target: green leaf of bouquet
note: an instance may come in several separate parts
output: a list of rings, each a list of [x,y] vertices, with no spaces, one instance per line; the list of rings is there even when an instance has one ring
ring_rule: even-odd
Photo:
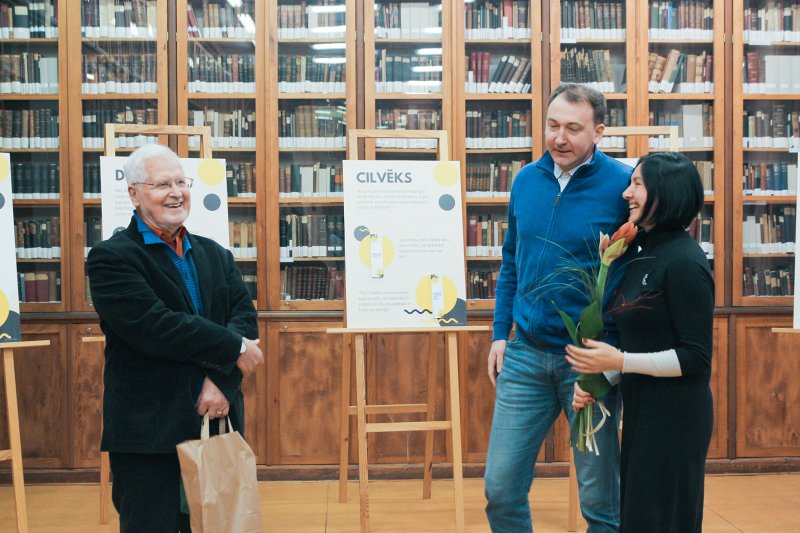
[[[579,337],[577,333],[577,327],[573,320],[552,301],[553,304],[563,321],[573,342],[574,345],[579,346],[583,346],[580,342]]]
[[[605,395],[611,388],[611,385],[603,373],[598,373],[594,374],[581,374],[577,379],[579,386],[585,391],[591,394],[593,398],[598,399]]]
[[[580,321],[579,326],[581,338],[598,338],[603,333],[604,329],[601,306],[599,300],[595,300],[582,310],[580,314]]]

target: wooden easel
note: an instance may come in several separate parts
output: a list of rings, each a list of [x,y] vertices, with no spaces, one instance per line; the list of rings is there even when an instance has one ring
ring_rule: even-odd
[[[678,126],[633,126],[629,127],[606,127],[604,131],[604,136],[644,136],[665,135],[669,135],[669,145],[667,151],[678,151],[679,130]],[[569,485],[567,519],[567,531],[572,532],[577,531],[577,523],[579,507],[579,499],[577,479],[573,453],[571,449],[569,456]]]
[[[0,450],[0,461],[11,461],[13,492],[15,503],[16,527],[18,533],[27,533],[28,529],[27,512],[24,483],[20,431],[13,352],[15,348],[23,348],[49,346],[50,340],[38,340],[40,341],[9,342],[0,344],[2,348],[6,397],[9,441],[10,449]]]
[[[116,133],[136,133],[146,135],[200,135],[200,158],[212,158],[211,137],[211,131],[209,126],[182,126],[170,125],[164,126],[129,124],[120,124],[106,123],[105,128],[105,156],[112,156],[116,154],[115,139]],[[100,523],[106,525],[109,521],[110,499],[111,492],[110,485],[110,466],[108,453],[100,451]],[[105,342],[105,336],[82,337],[82,342]]]
[[[340,433],[339,499],[343,504],[347,499],[347,477],[349,442],[349,419],[351,415],[357,415],[359,475],[360,517],[361,532],[366,533],[370,531],[369,513],[367,433],[403,431],[426,431],[423,471],[423,498],[429,500],[431,493],[433,444],[433,430],[450,430],[452,439],[456,532],[464,532],[462,452],[461,445],[460,397],[458,380],[457,333],[463,331],[489,331],[487,326],[464,326],[440,328],[388,328],[384,329],[330,328],[326,332],[334,334],[354,335],[354,353],[356,368],[356,405],[351,405],[350,390],[351,355],[347,348],[343,350]],[[447,354],[450,413],[450,420],[434,421],[437,358],[433,348],[429,356],[429,372],[426,404],[366,405],[366,381],[365,376],[366,336],[371,333],[430,333],[432,338],[439,333],[445,333]],[[437,139],[437,152],[439,161],[449,161],[446,131],[409,131],[365,129],[361,130],[350,130],[348,134],[348,157],[352,160],[358,160],[358,139],[363,138],[372,142],[379,138]],[[425,413],[425,421],[409,422],[367,423],[367,415],[386,414],[391,413]]]

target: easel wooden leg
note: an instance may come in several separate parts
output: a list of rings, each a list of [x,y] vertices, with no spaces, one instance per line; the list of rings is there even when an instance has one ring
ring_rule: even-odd
[[[369,520],[368,469],[368,459],[366,422],[366,396],[365,373],[365,334],[355,334],[355,341],[356,376],[357,398],[358,453],[359,467],[360,520],[362,533],[369,533],[370,529]]]
[[[340,446],[339,469],[339,502],[344,504],[347,500],[347,484],[349,459],[349,433],[350,411],[350,380],[352,352],[351,351],[352,345],[351,340],[349,335],[343,335],[342,364],[342,377],[340,411]]]
[[[434,421],[435,413],[435,402],[438,365],[438,335],[434,333],[429,335],[429,369],[427,390],[426,411],[426,421]],[[432,470],[433,449],[434,441],[433,443],[434,430],[429,430],[425,432],[425,447],[423,469],[423,499],[431,499]]]
[[[100,452],[100,523],[105,524],[109,523],[110,482],[110,465],[108,452]]]
[[[569,457],[570,457],[569,472],[569,489],[568,504],[567,527],[567,531],[572,532],[577,531],[577,518],[579,505],[578,498],[578,489],[576,472],[574,458],[574,450],[570,450]]]
[[[27,533],[28,529],[26,500],[25,496],[20,434],[13,351],[12,349],[3,349],[7,411],[13,488],[15,503],[17,533]]]
[[[459,382],[458,371],[457,333],[447,333],[446,344],[448,354],[449,388],[451,419],[452,428],[451,433],[452,439],[453,473],[455,504],[456,533],[464,532],[464,505],[462,459]]]

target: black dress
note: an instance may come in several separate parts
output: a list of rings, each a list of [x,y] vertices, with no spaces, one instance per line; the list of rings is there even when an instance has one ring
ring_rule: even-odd
[[[681,366],[681,377],[662,378],[639,374],[623,374],[621,384],[624,411],[621,458],[621,531],[640,533],[672,532],[683,533],[700,532],[702,527],[705,459],[711,436],[713,421],[712,398],[710,388],[714,294],[714,283],[705,254],[684,230],[643,233],[633,246],[642,246],[630,264],[615,301],[615,306],[622,350],[629,352],[654,352],[675,349]]]

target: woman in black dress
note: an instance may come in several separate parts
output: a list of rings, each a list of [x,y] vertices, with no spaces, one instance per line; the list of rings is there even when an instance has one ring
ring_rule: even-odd
[[[587,348],[567,347],[567,358],[577,372],[590,373],[613,370],[620,371],[624,414],[621,457],[621,532],[665,532],[683,533],[699,532],[702,528],[705,459],[712,433],[713,411],[710,387],[714,294],[714,282],[705,253],[685,230],[702,207],[703,193],[700,177],[689,159],[678,153],[656,153],[640,159],[623,197],[629,202],[630,218],[641,230],[632,246],[635,251],[615,300],[614,311],[620,336],[620,349],[592,340],[585,341]],[[594,400],[576,385],[573,406],[577,410]]]

